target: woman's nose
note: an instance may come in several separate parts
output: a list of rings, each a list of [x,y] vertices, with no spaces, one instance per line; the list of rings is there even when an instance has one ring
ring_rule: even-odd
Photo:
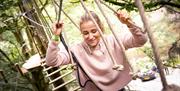
[[[92,39],[94,37],[92,33],[89,33],[89,37],[87,38]]]

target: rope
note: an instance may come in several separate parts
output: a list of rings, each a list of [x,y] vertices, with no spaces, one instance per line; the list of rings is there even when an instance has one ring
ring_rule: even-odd
[[[47,31],[49,35],[50,39],[52,36],[52,29],[49,24],[44,15],[42,12],[43,9],[51,22],[52,24],[52,18],[51,20],[49,13],[48,15],[47,11],[45,7],[41,10],[40,9],[38,6],[38,11],[40,12],[40,16],[41,15],[43,19],[42,20],[45,25],[46,23],[46,27],[47,26],[51,29],[47,30]],[[41,0],[40,0],[39,1],[42,6],[43,4]],[[36,4],[37,6],[37,4],[36,0],[34,1]]]
[[[62,5],[63,0],[60,0],[59,12],[58,17],[58,24],[61,18]]]
[[[113,11],[113,13],[117,14],[117,11],[116,11],[111,7],[105,3],[101,0],[99,0],[101,4],[102,3],[104,5],[112,11]],[[138,26],[134,24],[135,23],[128,19],[126,20],[132,25],[139,28]]]
[[[57,22],[59,23],[61,17],[62,5],[63,0],[60,0],[59,11],[58,17],[58,21]],[[62,34],[61,32],[60,36],[59,36],[62,43],[66,48],[67,51],[69,51],[67,49],[69,49],[68,46],[67,46],[65,41],[62,35]],[[58,24],[58,25],[55,26],[58,27],[63,26],[61,25]],[[53,1],[57,2],[55,0]]]
[[[67,18],[79,29],[77,30],[80,30],[79,26],[74,22],[66,12],[62,9],[62,11]],[[54,2],[59,8],[60,6],[60,4],[59,6],[55,0]]]
[[[58,17],[58,12],[57,14],[58,11],[56,7],[55,0],[51,0],[54,2],[52,3],[55,8],[56,18],[55,19],[59,18]],[[57,3],[57,5],[58,5],[58,4]]]
[[[45,8],[44,9],[44,10],[51,22],[52,24],[53,22],[53,21]],[[42,1],[40,0],[39,0],[41,5],[43,5]]]
[[[66,47],[66,49],[70,57],[71,63],[74,65],[72,66],[75,69],[75,67],[74,67],[75,65],[73,60],[74,60],[72,56],[72,53],[71,53],[69,48],[71,48],[69,47],[69,43],[65,41],[67,41],[67,36],[66,36],[66,33],[64,32],[64,37],[62,36],[62,33],[60,34],[60,39],[63,45]],[[61,13],[60,12],[63,11],[63,13],[65,13],[67,17],[67,14],[62,10],[62,0],[61,0],[60,5],[57,4],[57,2],[54,0],[54,2],[59,7],[59,15],[58,15],[58,19],[60,19],[61,16]],[[70,18],[69,16],[68,16]],[[59,20],[58,21],[59,21]]]
[[[45,27],[45,26],[33,20],[26,16],[26,13],[23,13],[22,16],[32,22],[37,25],[45,28],[50,29],[49,27]]]
[[[164,78],[165,80],[165,77],[163,77],[163,73],[164,74],[161,67],[159,54],[157,50],[156,42],[153,41],[153,37],[151,33],[150,28],[148,25],[146,18],[147,17],[144,17],[142,12],[144,11],[144,7],[140,7],[142,6],[142,2],[139,0],[135,0],[135,1],[140,12],[141,17],[146,31],[144,32],[147,32],[149,36],[151,44],[152,44],[153,51],[155,56],[156,66],[157,64],[158,69],[160,69],[160,72],[161,80],[163,80],[162,78]],[[23,13],[22,16],[27,19],[34,23],[35,24],[44,28],[45,28],[49,29],[49,27],[45,27],[45,26],[40,24],[33,20],[29,18],[25,15],[27,13]],[[62,8],[63,7],[59,7],[59,10],[58,23],[60,19],[61,11],[65,12],[62,10]],[[167,85],[166,79],[165,82],[163,81],[162,82],[162,83],[165,88]],[[91,14],[90,16],[92,17],[92,19],[96,26],[98,26],[94,19],[93,18]],[[77,60],[73,53],[71,51],[73,59],[76,59]],[[80,0],[82,5],[84,7],[86,7],[82,4],[83,2],[84,1]],[[90,14],[89,11],[86,11],[88,10],[84,8],[86,12],[89,12],[87,13]],[[67,45],[65,46],[66,50],[69,50],[67,46]],[[63,37],[61,38],[62,44],[64,39],[63,38]],[[61,0],[60,5],[61,6],[62,6],[62,0]],[[114,12],[115,12],[114,10],[108,7],[110,9]],[[98,32],[100,30],[99,26],[98,28]],[[105,44],[106,46],[106,44],[105,40],[103,40]],[[65,40],[63,45],[66,44],[65,42]],[[100,31],[100,35],[103,37],[101,34],[101,33]],[[141,5],[139,4],[137,3],[141,3]],[[108,51],[108,53],[111,53],[109,51]],[[114,64],[117,62],[113,62]],[[72,23],[75,25],[77,24]],[[111,58],[111,55],[109,54],[110,56]],[[99,1],[102,2],[101,0]],[[67,16],[65,13],[64,14]],[[94,0],[96,1],[98,0]],[[107,49],[108,50],[108,46]]]
[[[35,47],[41,58],[43,58],[43,56],[40,52],[40,49],[38,48],[33,35],[32,34],[30,27],[26,27],[29,29],[30,35],[32,37],[32,41],[35,45]],[[32,12],[30,11],[25,12],[24,11],[23,9],[23,12],[25,13],[18,14],[20,15],[18,16],[22,16],[32,22],[40,26],[44,26],[40,24],[31,19],[26,16],[27,13]],[[29,25],[27,22],[27,21],[24,22],[28,25]]]
[[[115,38],[118,44],[122,51],[124,58],[125,56],[125,61],[129,64],[130,64],[130,69],[133,73],[133,69],[130,63],[128,60],[128,58],[125,53],[125,49],[122,43],[118,38],[117,34],[115,33],[113,28],[112,25],[111,25],[109,20],[105,14],[103,9],[102,8],[100,4],[97,0],[95,0],[95,2],[97,5],[99,9],[105,18],[111,31]]]
[[[78,77],[79,85],[84,88],[86,85],[88,81],[89,83],[89,81],[93,83],[98,89],[100,87],[96,86],[96,85],[89,77],[79,63],[73,52],[69,50],[69,48],[64,39],[62,35],[60,35],[60,39],[66,50],[67,51],[71,54],[72,58],[73,59],[75,63],[77,63],[78,66],[89,79],[90,80],[87,80],[83,86],[81,83],[80,79],[79,68],[77,72]],[[61,7],[63,6],[58,6]],[[57,4],[57,3],[56,2],[56,4]],[[61,9],[61,8],[60,7],[60,9]],[[59,16],[60,16],[60,15],[59,14]]]
[[[92,15],[85,6],[83,0],[79,0],[81,1],[81,4],[84,9],[89,15],[93,22],[96,26],[98,31],[99,32],[102,39],[108,52],[110,58],[113,63],[114,66],[116,67],[112,67],[118,70],[122,70],[118,68],[120,68],[117,64],[117,63],[114,59],[110,51],[110,49],[106,41],[100,28],[95,20]],[[121,67],[122,67],[122,66],[121,65]]]

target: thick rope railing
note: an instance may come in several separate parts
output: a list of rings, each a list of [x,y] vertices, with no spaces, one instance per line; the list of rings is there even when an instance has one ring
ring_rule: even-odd
[[[135,81],[136,77],[137,79],[137,72],[135,72],[133,67],[132,66],[131,62],[129,61],[128,60],[126,56],[127,61],[124,62],[128,62],[130,65],[130,69],[131,69],[130,73]],[[106,7],[112,11],[113,11],[114,14],[117,14],[117,11],[116,11],[111,7],[101,0],[99,0],[100,2],[101,3],[106,6]],[[136,27],[142,29],[134,23],[134,22],[129,19],[127,19],[127,22]],[[143,33],[147,33],[145,31],[139,30],[142,31]],[[126,55],[125,49],[124,51],[125,55]],[[124,48],[123,47],[123,49],[124,49]],[[131,72],[132,72],[132,73],[131,74]]]
[[[67,14],[67,13],[64,12],[64,10],[62,10],[63,13],[65,14],[65,16],[67,16],[70,20],[78,28],[77,25],[75,23]],[[59,9],[63,9],[60,6],[62,6],[62,1],[60,2],[60,5],[58,5],[56,1],[53,2],[59,7]],[[52,23],[52,20],[47,12],[47,10],[44,8],[45,12],[50,20],[51,20],[51,23]],[[65,41],[67,41],[66,35],[64,31],[64,39],[65,39]],[[41,25],[34,21],[32,21],[41,26],[40,26],[45,27],[44,25]],[[41,0],[39,0],[42,6],[42,1]],[[52,67],[48,67],[48,70],[51,69]],[[58,16],[58,20],[60,19],[60,16]],[[61,12],[59,12],[59,15],[61,14]],[[72,57],[70,56],[72,61]],[[75,64],[72,62],[72,64]],[[49,28],[51,29],[50,27]],[[56,8],[56,7],[55,7]],[[56,9],[57,10],[57,9]],[[61,11],[61,10],[60,10]],[[58,14],[57,14],[58,15]],[[49,25],[48,25],[49,26]],[[68,42],[67,42],[68,43]],[[67,44],[68,45],[68,44]]]
[[[69,56],[70,54],[71,63],[74,65],[73,68],[76,69],[75,66],[75,64],[73,60],[72,53],[71,54],[69,47],[70,49],[69,45],[69,41],[68,43],[67,38],[66,32],[64,32],[65,42],[67,45]],[[78,30],[80,30],[79,26],[74,22],[66,12],[62,9],[62,11],[67,18],[73,23]],[[59,6],[55,0],[54,1],[54,2],[59,8],[60,6],[60,4]],[[74,55],[74,54],[73,53],[73,55]]]
[[[57,18],[58,22],[57,20],[58,24],[61,18],[61,16],[62,6],[63,0],[60,0],[59,8],[58,19]]]
[[[62,8],[62,4],[63,0],[61,0],[59,6],[55,0],[54,0],[54,4],[58,6],[59,8],[58,21],[59,23],[61,16],[60,17],[61,13],[61,10],[67,18],[79,29],[79,28],[76,23],[72,20]],[[66,32],[64,32],[64,39],[67,44],[67,47],[68,45],[69,46],[69,42],[66,41],[68,41],[67,38]],[[74,66],[75,65],[73,61],[71,60],[73,60],[71,55],[70,51],[68,51],[70,56],[71,62]],[[52,23],[52,20],[47,12],[48,11],[44,8],[45,11],[48,17],[51,21]],[[42,6],[42,2],[43,1],[39,0],[41,4]],[[57,11],[56,7],[55,8]],[[50,29],[51,29],[51,28],[50,27]],[[69,48],[69,47],[68,47],[68,48]]]
[[[52,0],[52,3],[55,9],[56,16],[55,19],[59,18],[58,17],[58,11],[56,7],[55,0]]]
[[[64,33],[64,38],[61,32],[60,37],[60,39],[62,43],[67,51],[69,55],[71,63],[73,64],[72,67],[74,69],[76,69],[75,66],[76,65],[73,60],[76,60],[74,59],[73,59],[73,55],[75,58],[75,55],[71,52],[69,48],[70,48],[69,45],[68,41],[67,40],[67,36],[65,32]],[[59,23],[61,16],[61,12],[60,14],[61,10],[67,17],[67,14],[63,11],[62,6],[62,1],[64,0],[61,0],[61,2],[59,6],[55,0],[54,1],[54,3],[59,7],[59,11],[58,20],[59,18],[58,23]],[[73,24],[75,24],[74,21]],[[70,18],[69,15],[68,17]],[[71,18],[70,20],[72,20]],[[59,27],[58,25],[57,27]],[[61,25],[60,24],[60,26],[61,26]],[[76,26],[77,26],[77,25],[76,24]]]
[[[69,52],[70,59],[72,64],[71,66],[72,68],[76,65],[72,65],[74,64],[73,59],[71,53],[69,49],[69,45],[65,43],[67,42],[66,34],[64,32],[64,37],[62,36],[62,32],[60,35],[60,39],[63,44],[64,46],[65,44],[65,49],[66,47],[68,52]],[[73,68],[72,70],[54,79],[48,79],[50,80],[49,84],[51,84],[59,80],[60,79],[61,79],[66,76],[70,74],[73,74],[71,73],[75,70]],[[55,87],[56,86],[52,85],[53,87],[52,91],[53,90],[54,91],[70,83],[76,79],[74,78],[66,82],[65,83]],[[62,5],[62,0],[60,1],[60,5],[59,6],[55,0],[54,3],[59,7],[58,20],[57,22],[59,23],[61,17]],[[49,74],[48,72],[46,76],[47,78],[48,76],[48,78],[54,74],[61,71],[62,69],[61,67],[60,69],[56,70],[53,72]],[[53,67],[48,67],[47,69],[45,68],[44,67],[44,71],[47,71]],[[73,91],[81,88],[79,87],[80,86],[76,87]],[[62,25],[58,25],[55,27],[59,27]],[[63,13],[65,13],[64,11]],[[43,65],[45,65],[44,63]]]
[[[63,38],[60,38],[62,43],[67,51],[70,52],[71,56],[76,64],[77,64],[77,67],[83,71],[86,76],[88,76],[84,70],[79,63],[76,57],[72,51],[70,51],[68,46],[64,40]],[[80,86],[83,87],[84,87],[84,85],[82,85],[80,79],[78,79],[79,83]],[[86,83],[90,81],[94,84],[95,83],[91,80],[89,80],[85,82],[85,86],[87,84]],[[80,75],[78,69],[77,70],[77,74],[79,78]],[[96,85],[95,84],[95,86],[96,86]],[[97,86],[97,88],[98,88],[98,87]]]
[[[130,73],[131,75],[134,71],[131,64],[128,59],[128,58],[125,53],[125,49],[122,43],[123,42],[119,40],[117,34],[115,33],[113,28],[111,24],[110,25],[110,20],[108,19],[106,13],[105,15],[104,11],[101,6],[99,1],[98,0],[94,0],[98,7],[101,12],[105,18],[107,23],[109,27],[117,42],[122,51],[123,57],[125,57],[125,58],[124,62],[125,60],[130,66]]]
[[[50,28],[43,25],[37,22],[26,16],[26,13],[23,13],[22,16],[35,24],[44,28],[50,29]]]
[[[70,51],[68,45],[63,41],[61,41],[63,44],[66,50],[70,52],[72,59],[73,57],[74,62],[76,62],[78,68],[82,70],[85,74],[87,76],[88,76],[84,70],[79,63],[76,57],[73,52]],[[84,85],[81,84],[80,79],[78,79],[79,83],[80,86],[83,87],[85,86],[87,82],[91,81],[92,82],[91,80],[87,80]],[[74,22],[73,24],[79,29],[79,28]],[[79,73],[77,68],[77,74],[79,78]],[[68,18],[73,22],[71,18],[69,16]],[[74,69],[76,69],[74,64],[73,68],[74,66]],[[66,16],[68,15],[66,14],[65,14]],[[65,13],[65,12],[64,11],[64,13]],[[94,85],[94,82],[93,83]],[[96,85],[95,84],[95,86],[96,86]],[[97,88],[98,88],[98,87],[97,86]]]
[[[83,8],[88,14],[97,28],[98,32],[99,32],[102,39],[108,52],[110,58],[113,63],[113,69],[120,71],[121,70],[124,68],[122,65],[118,65],[116,61],[114,59],[111,52],[110,53],[110,49],[106,41],[100,28],[95,20],[90,12],[86,7],[83,0],[79,0],[81,1],[81,4]]]
[[[111,7],[101,0],[99,0],[100,2],[101,3],[112,11],[113,11],[114,14],[117,14],[117,11],[116,11]],[[138,26],[132,21],[131,21],[128,17],[127,22],[134,26],[139,28],[139,26]]]
[[[75,26],[77,28],[80,30],[79,26],[72,20],[74,19],[70,19],[72,18],[62,9],[62,11],[64,14]],[[56,4],[59,8],[60,6],[60,4],[59,6],[55,0],[54,0],[55,6]]]

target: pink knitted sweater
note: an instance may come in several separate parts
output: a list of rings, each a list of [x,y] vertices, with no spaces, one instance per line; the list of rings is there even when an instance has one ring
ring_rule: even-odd
[[[101,90],[106,91],[117,91],[122,88],[126,85],[131,81],[131,76],[129,73],[130,71],[128,62],[124,62],[124,58],[122,55],[122,51],[118,44],[113,36],[110,35],[105,37],[106,40],[114,59],[115,59],[118,64],[123,64],[124,66],[124,70],[122,71],[117,71],[112,69],[113,65],[113,63],[110,58],[108,54],[107,50],[104,44],[101,39],[97,47],[92,51],[85,42],[83,42],[72,47],[71,50],[75,55],[77,57],[78,61],[87,74],[90,78]],[[58,48],[58,44],[53,41],[49,43],[49,48],[48,46],[46,57],[46,61],[47,65],[52,66],[57,66],[64,65],[70,63],[70,58],[65,48]],[[119,40],[121,40],[125,49],[136,47],[140,47],[146,43],[147,39],[146,35],[141,32],[138,28],[133,28],[129,30],[132,32],[121,35],[119,35]],[[92,82],[87,82],[86,86],[81,90],[85,91],[100,91],[96,87]],[[84,86],[84,83],[89,79],[80,69],[80,81]]]

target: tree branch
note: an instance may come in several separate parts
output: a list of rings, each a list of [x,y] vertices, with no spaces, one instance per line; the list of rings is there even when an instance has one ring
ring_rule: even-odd
[[[146,3],[144,2],[143,4],[145,8],[146,11],[150,11],[159,9],[160,8],[166,6],[164,5],[174,7],[178,9],[179,7],[180,9],[180,4],[178,3],[174,3],[170,1],[172,0],[164,1],[160,0],[162,1],[154,2]],[[125,9],[129,11],[137,10],[137,7],[136,7],[134,2],[120,2],[113,0],[103,0],[106,2],[113,4],[113,5],[122,6],[121,9]],[[151,8],[155,8],[156,9],[154,9]],[[153,9],[152,10],[151,10],[149,9]]]
[[[163,1],[159,1],[161,2],[157,2],[157,5],[167,5],[173,7],[180,8],[180,4],[176,3],[169,2]]]

